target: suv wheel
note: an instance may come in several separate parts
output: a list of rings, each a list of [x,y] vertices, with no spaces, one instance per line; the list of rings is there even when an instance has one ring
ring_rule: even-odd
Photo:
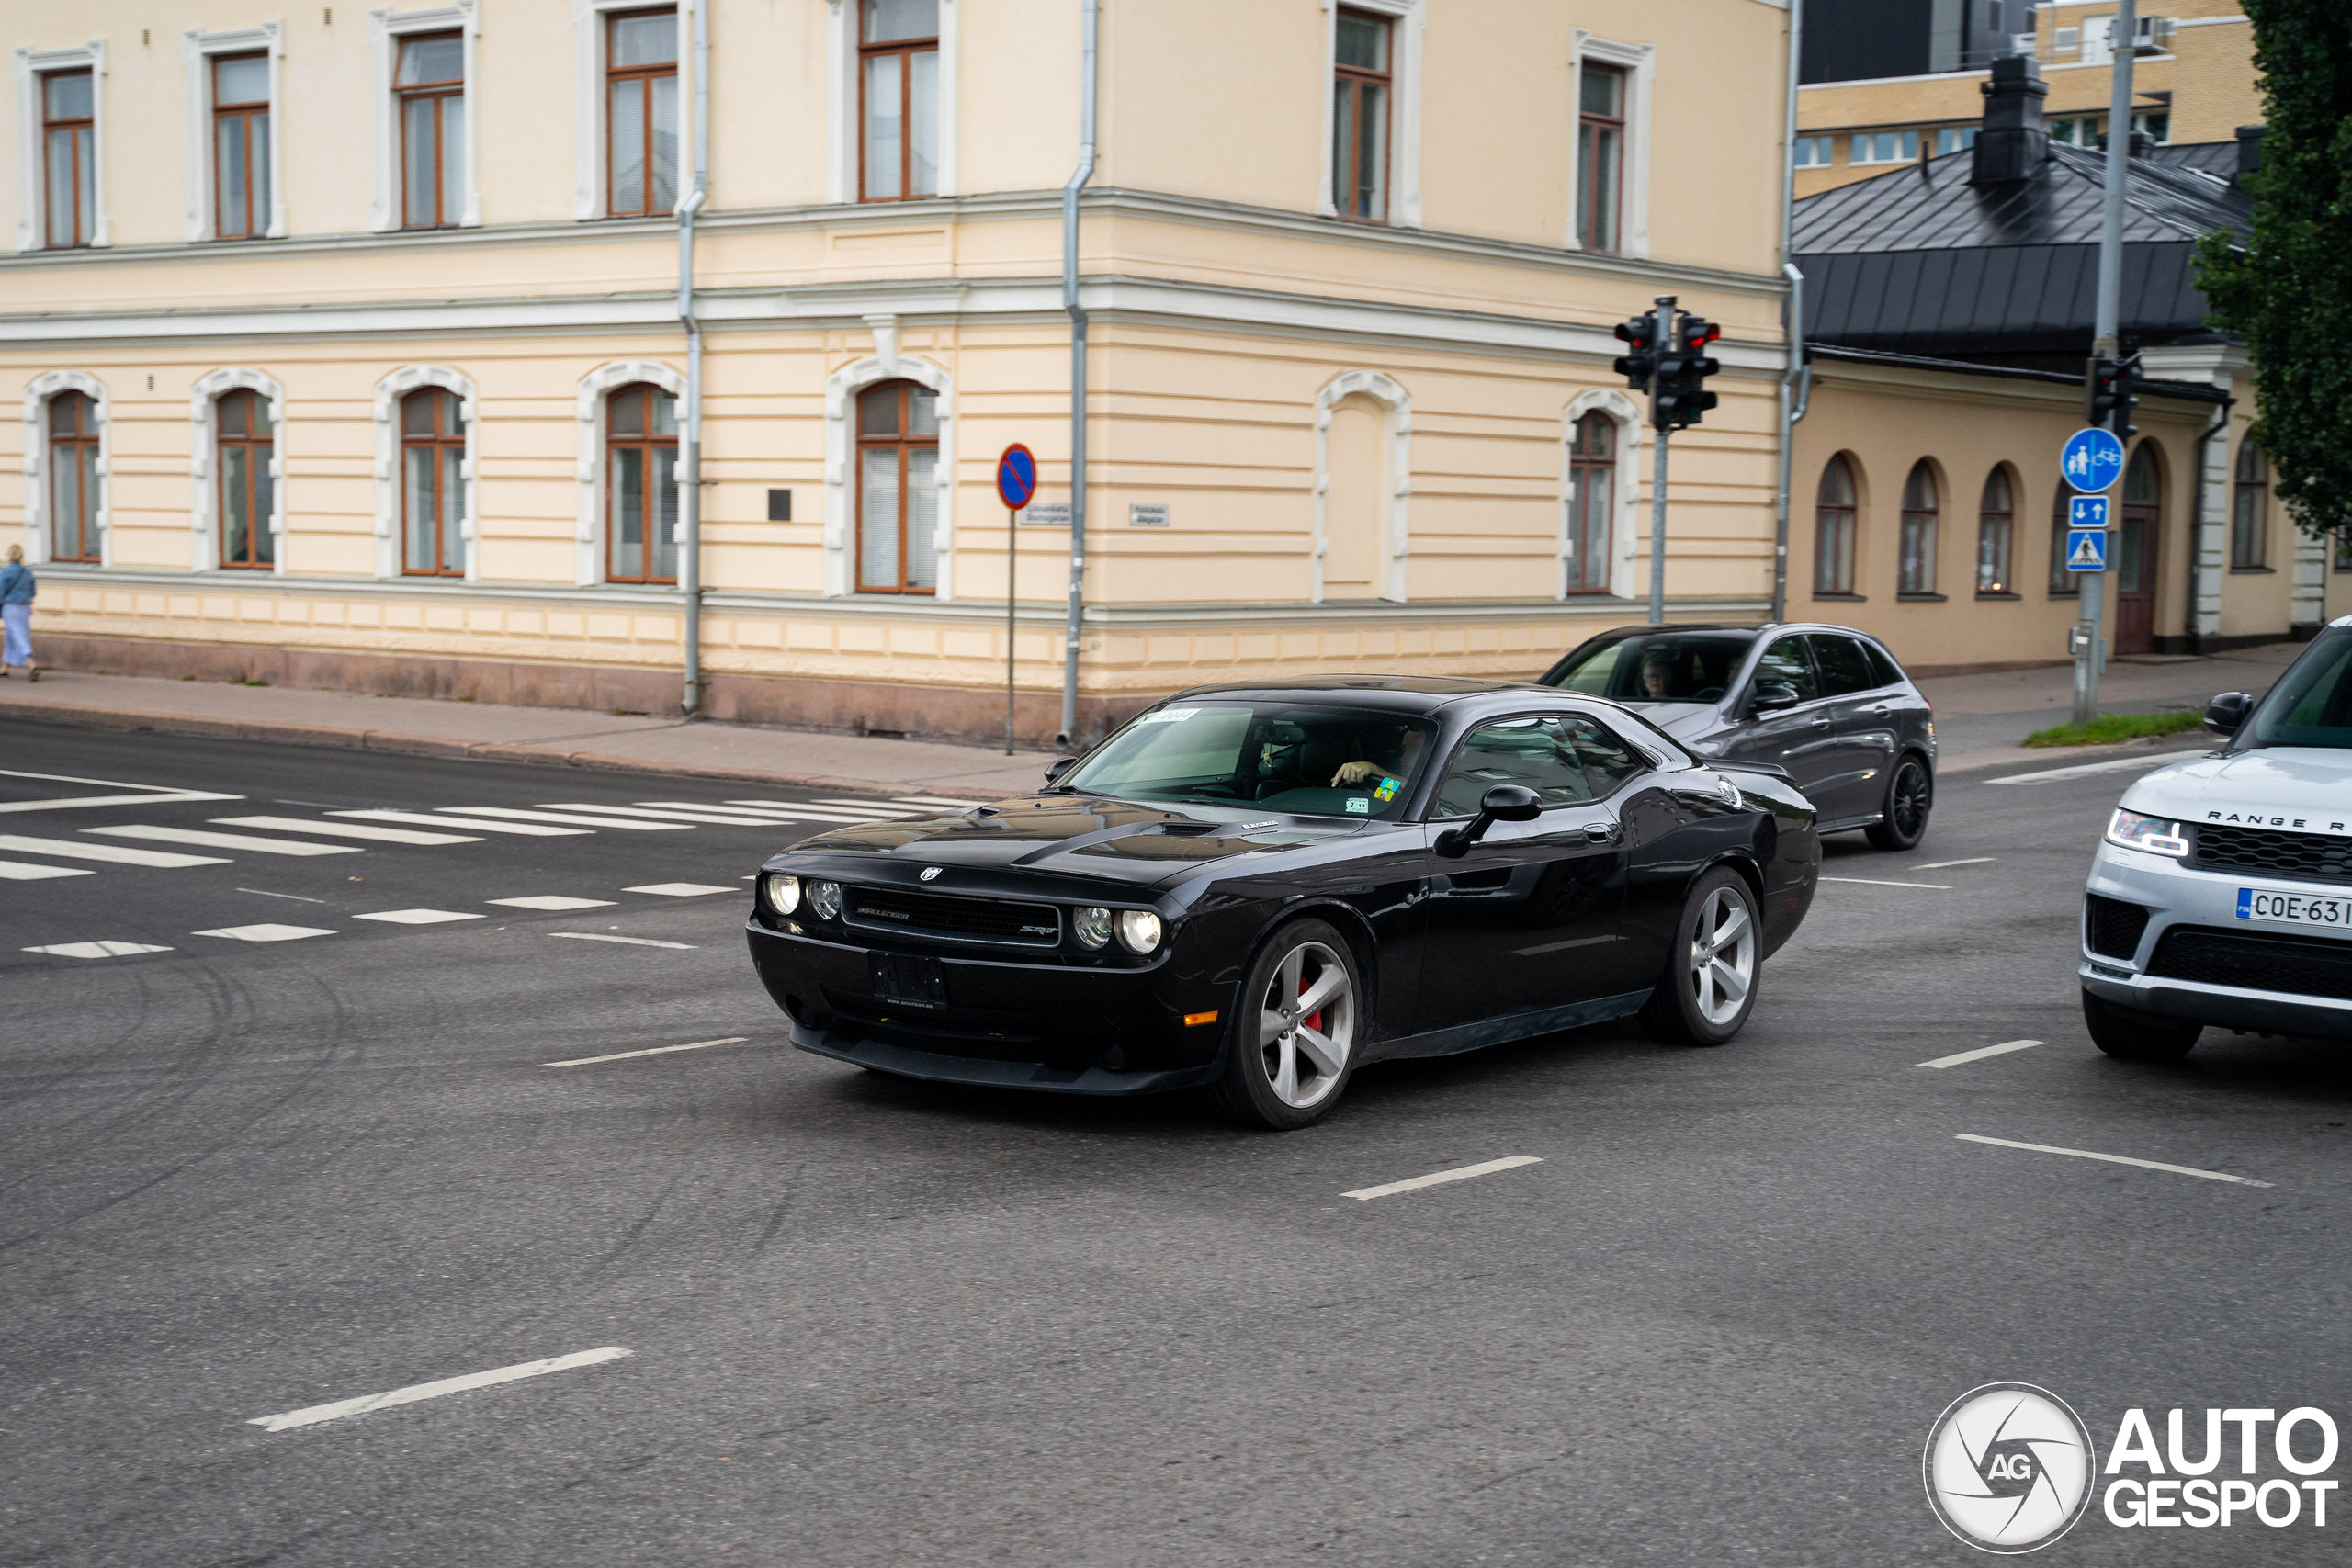
[[[2081,997],[2086,1028],[2095,1044],[2105,1054],[2122,1059],[2158,1062],[2178,1061],[2188,1054],[2201,1034],[2202,1025],[2194,1022],[2162,1021],[2114,1007],[2086,990]]]
[[[1879,850],[1897,852],[1914,849],[1924,836],[1933,799],[1933,781],[1925,765],[1917,755],[1903,755],[1889,778],[1881,821],[1865,830],[1869,841]]]

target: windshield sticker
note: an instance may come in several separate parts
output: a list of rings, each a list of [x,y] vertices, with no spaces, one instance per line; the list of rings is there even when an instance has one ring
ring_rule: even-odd
[[[1345,802],[1345,810],[1351,814],[1369,814],[1370,800],[1365,796],[1356,795],[1348,797]]]
[[[1161,709],[1140,716],[1136,722],[1140,725],[1176,722],[1190,718],[1201,710],[1196,707]]]
[[[1374,793],[1374,798],[1384,803],[1392,800],[1400,786],[1400,781],[1393,777],[1384,777]]]

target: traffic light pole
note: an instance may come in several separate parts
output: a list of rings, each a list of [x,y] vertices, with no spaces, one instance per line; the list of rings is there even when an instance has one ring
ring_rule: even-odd
[[[2115,28],[2096,307],[2094,357],[2101,360],[2120,358],[2120,310],[2122,230],[2131,135],[2137,0],[2119,0]],[[2109,572],[2084,573],[2079,599],[2082,607],[2083,646],[2076,653],[2073,718],[2075,725],[2088,724],[2098,716],[2104,635],[2103,626]],[[2120,400],[2112,421],[2120,438],[2129,422],[2129,401]]]
[[[1669,427],[1656,417],[1657,393],[1653,390],[1654,466],[1652,487],[1652,529],[1648,621],[1652,626],[1664,624],[1668,453]],[[1661,357],[1670,351],[1676,296],[1656,296],[1656,342]]]

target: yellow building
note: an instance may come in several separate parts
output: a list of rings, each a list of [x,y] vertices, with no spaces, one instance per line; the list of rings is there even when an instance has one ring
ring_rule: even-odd
[[[1046,520],[1070,497],[1070,316],[1064,310],[1062,189],[1080,162],[1082,0],[463,1],[416,10],[223,4],[199,18],[148,0],[15,10],[15,112],[4,124],[17,249],[0,259],[0,374],[24,409],[0,439],[0,527],[40,564],[36,639],[49,660],[85,668],[666,712],[677,706],[691,619],[711,716],[895,732],[990,734],[1001,721],[1011,535],[992,484],[997,452],[1016,440],[1036,451],[1046,481],[1018,544],[1017,663],[1025,735],[1058,727],[1070,531]],[[1080,734],[1182,684],[1249,674],[1372,668],[1526,675],[1597,628],[1634,617],[1647,581],[1647,438],[1611,363],[1613,324],[1667,293],[1724,326],[1720,410],[1676,441],[1667,588],[1678,618],[1756,618],[1770,604],[1782,332],[1780,241],[1787,10],[1769,0],[1193,0],[1101,12],[1097,161],[1076,209],[1077,297],[1091,333]],[[700,584],[682,581],[679,468],[700,429]],[[682,313],[679,213],[700,180],[690,304],[704,348],[698,408]]]
[[[1797,194],[1802,197],[1965,147],[1982,116],[1986,69],[1981,60],[1962,68],[1878,78],[1810,83],[1800,88],[1795,160]],[[2238,129],[2265,118],[2253,58],[2253,30],[2237,0],[2144,0],[2139,8],[2133,74],[2133,126],[2161,143],[2229,143]],[[2086,147],[2100,145],[2111,104],[2115,0],[2045,0],[2029,9],[2022,0],[2010,0],[2010,11],[2030,18],[2011,42],[2038,61],[2052,92],[2044,112],[2053,140]]]

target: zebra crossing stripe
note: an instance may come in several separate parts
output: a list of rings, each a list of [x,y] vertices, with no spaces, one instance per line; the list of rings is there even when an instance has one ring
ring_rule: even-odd
[[[391,809],[346,809],[329,813],[333,817],[411,824],[429,828],[460,829],[471,833],[499,833],[522,836],[586,836],[593,833],[593,829],[464,818]]]
[[[41,865],[26,863],[0,861],[0,880],[28,881],[94,874],[85,869]]]
[[[690,830],[692,824],[646,821],[611,816],[593,817],[501,807],[448,807],[440,809],[452,815],[601,829],[616,829],[628,830]]]
[[[436,845],[481,841],[479,838],[388,827],[333,822],[270,816],[254,816],[211,819],[216,825],[322,834],[330,837],[416,845]]]
[[[13,835],[0,835],[0,850],[72,859],[163,868],[174,868],[232,863],[220,857],[138,849],[126,846],[85,843]]]
[[[148,825],[128,825],[84,829],[85,833],[170,842],[188,843],[215,848],[292,856],[307,856],[362,852],[355,846],[274,839]]]

